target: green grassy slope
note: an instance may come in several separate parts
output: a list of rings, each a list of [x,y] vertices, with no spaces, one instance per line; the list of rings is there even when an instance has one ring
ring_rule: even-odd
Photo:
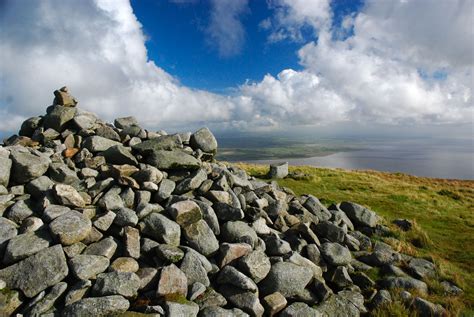
[[[393,219],[402,218],[415,220],[418,228],[407,234],[399,231],[397,238],[403,241],[397,247],[404,252],[419,256],[429,257],[437,264],[442,277],[454,281],[464,289],[465,293],[461,301],[447,298],[441,294],[434,294],[430,299],[457,310],[453,307],[464,303],[467,307],[465,313],[474,315],[474,181],[445,180],[425,178],[396,173],[387,173],[372,171],[354,171],[308,167],[290,167],[290,172],[298,172],[305,175],[297,180],[289,178],[278,180],[279,184],[289,188],[299,195],[307,193],[314,195],[326,204],[350,200],[367,206],[384,217],[388,225]],[[261,165],[236,164],[254,176],[262,177],[268,172],[268,167]],[[437,285],[430,285],[435,290]]]

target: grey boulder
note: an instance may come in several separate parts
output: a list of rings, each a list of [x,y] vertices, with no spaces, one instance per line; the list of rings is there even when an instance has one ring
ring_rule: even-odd
[[[60,244],[55,246],[45,249],[13,265],[0,270],[0,279],[4,280],[9,288],[21,290],[28,298],[34,297],[39,293],[49,287],[55,285],[64,279],[69,273],[68,267],[64,253]]]

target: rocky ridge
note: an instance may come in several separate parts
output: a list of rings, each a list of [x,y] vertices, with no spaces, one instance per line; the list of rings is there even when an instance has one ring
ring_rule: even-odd
[[[422,298],[430,291],[424,279],[437,275],[433,262],[397,252],[387,244],[370,238],[389,234],[389,230],[375,212],[351,201],[325,207],[316,197],[309,195],[299,197],[286,188],[248,176],[243,170],[216,161],[217,141],[208,129],[170,135],[163,131],[154,132],[143,129],[134,117],[117,118],[113,125],[103,122],[95,114],[79,110],[75,100],[64,87],[54,92],[55,98],[46,115],[28,119],[22,124],[19,134],[6,139],[0,153],[0,315],[49,316],[110,316],[133,312],[158,316],[360,316],[392,301],[390,290],[400,292],[407,305],[424,316],[444,316],[445,309]],[[449,294],[463,291],[446,280],[443,284]],[[377,280],[371,278],[369,272],[375,268],[385,273]]]

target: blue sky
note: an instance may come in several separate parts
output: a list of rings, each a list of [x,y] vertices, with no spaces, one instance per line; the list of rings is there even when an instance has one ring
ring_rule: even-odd
[[[80,109],[94,112],[106,120],[133,114],[148,129],[191,130],[204,125],[216,131],[295,131],[300,129],[333,131],[377,127],[392,131],[422,130],[429,131],[431,126],[442,127],[449,132],[453,126],[467,127],[464,133],[473,134],[474,110],[474,52],[473,3],[465,0],[367,0],[363,2],[350,0],[115,0],[5,0],[1,2],[0,17],[0,131],[15,131],[26,118],[43,114],[45,109],[52,101],[52,91],[67,84],[79,102]]]
[[[207,39],[206,30],[209,24],[211,8],[212,4],[208,1],[193,1],[181,3],[176,3],[165,1],[143,0],[132,0],[132,5],[134,12],[141,23],[148,39],[146,43],[150,58],[167,71],[175,76],[185,85],[196,88],[223,93],[230,93],[233,87],[243,84],[246,80],[259,81],[268,73],[276,76],[282,69],[289,68],[301,71],[302,67],[298,62],[297,51],[301,43],[314,39],[314,34],[309,30],[302,34],[306,37],[301,41],[268,42],[269,32],[260,26],[262,21],[272,16],[272,10],[265,0],[249,1],[248,6],[242,16],[241,21],[245,30],[245,38],[239,50],[230,56],[221,56],[217,48]],[[338,0],[331,3],[333,14],[333,27],[339,27],[344,16],[358,11],[364,5],[362,0]]]

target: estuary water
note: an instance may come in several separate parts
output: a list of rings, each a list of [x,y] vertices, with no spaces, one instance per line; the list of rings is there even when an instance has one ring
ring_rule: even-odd
[[[423,139],[419,140],[406,140],[370,142],[364,145],[363,149],[337,153],[325,156],[316,157],[250,161],[252,163],[267,164],[287,161],[291,165],[308,165],[318,167],[324,167],[363,170],[367,169],[392,172],[400,172],[418,176],[438,178],[474,180],[474,151],[473,140],[464,139],[446,140],[438,140]]]

